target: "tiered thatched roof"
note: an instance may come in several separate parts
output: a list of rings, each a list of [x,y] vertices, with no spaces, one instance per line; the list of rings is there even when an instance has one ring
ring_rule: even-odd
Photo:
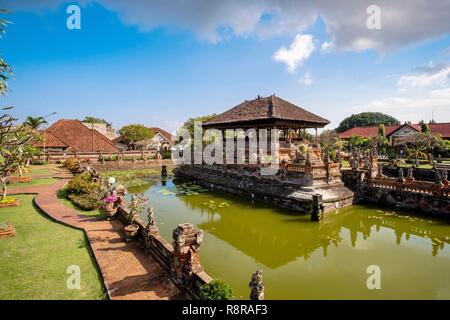
[[[204,128],[216,128],[223,129],[227,128],[254,127],[260,127],[283,126],[294,128],[320,128],[330,123],[329,121],[274,95],[267,97],[258,97],[257,99],[246,101],[202,124]]]

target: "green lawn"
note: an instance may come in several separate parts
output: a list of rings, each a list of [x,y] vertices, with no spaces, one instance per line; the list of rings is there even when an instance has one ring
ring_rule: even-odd
[[[73,202],[66,198],[66,191],[64,188],[58,191],[57,198],[67,206],[75,210],[80,214],[86,216],[94,217],[99,218],[99,219],[104,217],[104,215],[101,209],[89,211],[83,210],[74,204]]]
[[[32,203],[33,195],[18,196],[22,204],[18,207],[0,209],[0,222],[11,221],[16,231],[17,235],[11,238],[0,239],[0,300],[11,299],[103,299],[107,298],[106,292],[84,232],[64,226],[51,220],[37,210]],[[81,272],[81,289],[68,289],[66,283],[70,275],[65,272],[70,265],[79,265]]]
[[[18,183],[10,183],[8,184],[8,188],[25,187],[35,186],[44,185],[49,185],[55,183],[56,179],[50,178],[43,178],[41,179],[37,178],[39,179],[34,179],[30,182]]]

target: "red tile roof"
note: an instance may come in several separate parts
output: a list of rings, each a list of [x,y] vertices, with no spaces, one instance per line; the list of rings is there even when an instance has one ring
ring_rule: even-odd
[[[71,151],[78,150],[78,152],[87,152],[98,151],[101,149],[106,152],[119,152],[119,151],[110,140],[100,133],[98,131],[90,129],[85,126],[78,120],[71,120],[61,119],[55,123],[46,130],[46,135],[53,136],[57,139],[53,141],[56,145],[45,145],[49,147],[60,147],[58,140],[68,146],[67,151]]]
[[[379,126],[368,126],[366,127],[354,127],[339,134],[342,139],[347,139],[354,135],[359,135],[365,137],[375,137],[378,133]],[[450,123],[437,123],[433,124],[429,124],[430,132],[440,134],[442,138],[450,138]],[[404,124],[402,125],[389,125],[385,126],[386,136],[389,136],[402,127],[407,126],[411,127],[419,132],[421,131],[421,124]]]
[[[160,128],[156,127],[150,127],[150,128],[155,134],[156,135],[158,133],[163,136],[163,137],[169,141],[172,141],[172,137],[174,137],[170,133]]]
[[[42,140],[38,141],[35,145],[35,147],[41,148],[46,147],[63,148],[67,148],[69,146],[62,141],[46,130],[45,132],[41,132],[42,138]],[[45,140],[45,145],[44,143]]]
[[[429,124],[429,127],[431,132],[440,134],[442,138],[450,138],[450,123],[436,123],[432,124]]]
[[[374,137],[378,135],[379,126],[369,126],[365,127],[355,127],[347,130],[339,134],[342,139],[349,138],[354,135],[359,135],[365,137]],[[386,136],[388,136],[402,126],[400,125],[386,125],[385,128]]]

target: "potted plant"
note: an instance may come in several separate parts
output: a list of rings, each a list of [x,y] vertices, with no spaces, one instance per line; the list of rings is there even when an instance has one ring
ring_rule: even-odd
[[[129,220],[129,225],[125,226],[124,229],[125,235],[127,239],[131,239],[137,235],[139,229],[139,225],[138,225],[134,223],[135,219],[135,215],[131,213],[130,215],[131,217]]]
[[[116,214],[117,210],[117,209],[115,206],[116,200],[117,202],[117,197],[114,195],[109,195],[102,200],[103,204],[103,206],[102,207],[105,213],[106,218],[108,219],[112,217]]]

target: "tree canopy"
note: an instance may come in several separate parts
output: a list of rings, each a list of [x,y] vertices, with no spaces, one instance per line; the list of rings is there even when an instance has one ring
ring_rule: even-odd
[[[124,140],[130,147],[135,148],[144,144],[154,137],[154,132],[149,128],[141,124],[131,124],[123,127],[119,130],[119,134],[124,138]]]
[[[344,141],[340,139],[339,135],[336,131],[332,130],[325,130],[320,134],[319,139],[323,152],[325,156],[330,156],[333,160],[336,156],[338,151],[342,150],[344,147]]]
[[[2,58],[0,56],[0,95],[5,95],[7,91],[7,81],[13,77],[13,73],[11,68],[7,62]],[[6,27],[9,23],[9,22],[1,18],[0,19],[0,38],[2,38],[2,36],[6,31]],[[0,14],[4,14],[8,12],[4,9],[0,9]]]
[[[435,150],[442,151],[446,151],[446,145],[443,139],[438,134],[430,133],[425,133],[419,132],[417,133],[399,138],[396,142],[396,145],[402,145],[406,147],[406,150],[409,157],[417,159],[420,158],[427,158],[428,154],[429,153]]]
[[[104,124],[108,124],[108,122],[104,119],[94,117],[90,116],[85,116],[85,118],[81,121],[85,123]]]
[[[425,134],[429,134],[430,132],[430,128],[428,124],[424,122],[424,123],[421,124],[421,132]]]
[[[389,115],[378,112],[362,112],[364,113],[354,114],[343,120],[336,129],[337,132],[340,133],[357,126],[369,126],[383,124],[385,125],[400,124],[399,120]]]
[[[201,116],[193,118],[189,118],[182,126],[183,129],[187,130],[190,134],[193,139],[194,135],[194,132],[195,122],[205,122],[211,119],[216,116],[216,114],[213,114],[209,115]]]

